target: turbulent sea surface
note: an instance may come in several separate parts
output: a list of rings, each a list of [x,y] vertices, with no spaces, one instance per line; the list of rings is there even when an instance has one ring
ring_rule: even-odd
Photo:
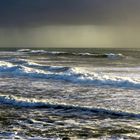
[[[44,50],[38,49],[6,49],[1,49],[0,52],[0,139],[18,139],[41,140],[47,140],[51,139],[56,140],[67,139],[78,140],[76,139],[83,140],[88,139],[92,140],[96,139],[119,140],[140,139],[140,49],[48,49]]]

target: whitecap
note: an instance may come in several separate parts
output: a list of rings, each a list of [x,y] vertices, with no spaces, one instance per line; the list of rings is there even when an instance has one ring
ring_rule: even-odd
[[[67,67],[51,66],[43,66],[37,65],[37,67],[36,68],[36,64],[30,64],[31,67],[22,65],[13,65],[13,64],[8,62],[0,61],[0,74],[7,72],[5,73],[12,74],[12,76],[25,76],[31,78],[36,78],[49,79],[56,80],[65,81],[78,84],[88,84],[98,86],[108,86],[128,88],[136,88],[140,89],[140,80],[130,77],[123,77],[112,75],[99,73],[95,72],[89,73],[83,68],[78,68],[80,67],[74,68]]]
[[[106,53],[105,56],[106,54],[108,58],[117,59],[115,58],[120,58],[124,57],[124,55],[120,53],[117,54],[113,53]]]
[[[18,49],[17,52],[30,52],[32,50],[28,49]]]
[[[131,112],[126,112],[114,110],[110,110],[102,108],[94,108],[86,106],[82,106],[74,105],[63,103],[58,103],[52,100],[53,101],[45,99],[41,100],[33,98],[28,98],[18,97],[11,95],[6,95],[0,94],[0,104],[4,104],[8,105],[21,107],[36,108],[52,108],[57,109],[72,110],[79,112],[84,112],[88,113],[89,111],[89,115],[91,113],[95,113],[99,115],[103,114],[106,115],[120,117],[125,117],[136,118],[140,118],[140,114]]]

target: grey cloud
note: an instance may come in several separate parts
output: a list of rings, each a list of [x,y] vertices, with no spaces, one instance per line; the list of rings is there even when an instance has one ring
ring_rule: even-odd
[[[73,25],[86,24],[92,24],[96,25],[105,24],[116,24],[130,22],[138,23],[140,20],[139,16],[140,10],[140,2],[137,0],[0,0],[0,26],[3,27],[8,27],[29,26],[37,26],[65,24],[65,25],[70,24],[70,25],[75,24]]]

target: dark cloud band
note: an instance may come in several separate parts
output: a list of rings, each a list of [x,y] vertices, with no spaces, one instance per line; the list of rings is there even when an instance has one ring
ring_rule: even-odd
[[[135,22],[139,22],[140,2],[137,0],[0,0],[0,26],[3,27],[32,26],[52,25],[65,24],[75,24],[73,25],[80,24],[113,24],[125,22],[126,20],[130,20]]]

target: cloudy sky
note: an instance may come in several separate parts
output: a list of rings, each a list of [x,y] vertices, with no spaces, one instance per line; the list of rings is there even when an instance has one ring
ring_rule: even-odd
[[[0,47],[140,47],[140,15],[140,0],[0,0]]]

